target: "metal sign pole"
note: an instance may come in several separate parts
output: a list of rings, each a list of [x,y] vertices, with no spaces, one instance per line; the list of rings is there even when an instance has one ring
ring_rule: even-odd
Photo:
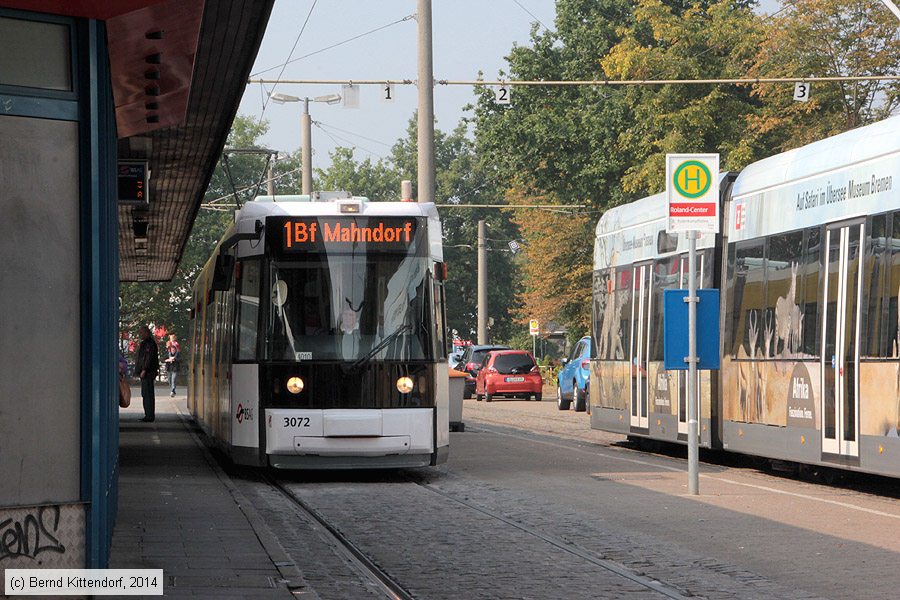
[[[697,289],[696,272],[696,243],[698,235],[698,231],[688,231],[687,235],[689,240],[689,258],[688,297],[684,300],[689,303],[688,308],[689,355],[685,360],[688,364],[688,473],[688,490],[690,495],[699,495],[699,407],[697,383],[697,366],[698,362],[696,332]]]

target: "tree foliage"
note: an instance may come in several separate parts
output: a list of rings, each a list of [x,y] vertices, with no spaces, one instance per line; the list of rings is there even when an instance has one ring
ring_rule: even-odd
[[[731,78],[743,76],[763,36],[757,16],[748,8],[735,5],[732,0],[716,0],[700,3],[668,3],[661,0],[637,0],[632,23],[619,29],[621,39],[600,62],[610,77],[618,79],[696,79]],[[630,125],[620,132],[616,145],[618,153],[628,158],[628,165],[621,179],[621,187],[627,192],[642,196],[661,191],[664,187],[665,153],[719,152],[723,168],[737,168],[754,156],[733,156],[743,137],[747,115],[754,111],[758,102],[751,97],[749,89],[731,85],[677,85],[629,86],[625,91],[625,101],[629,107]]]
[[[780,77],[807,76],[863,76],[900,74],[900,42],[896,17],[878,0],[795,0],[770,19],[766,26],[766,32],[749,71],[750,76]],[[884,118],[894,113],[900,101],[900,83],[880,81],[813,83],[809,102],[795,102],[785,85],[757,85],[752,92],[761,100],[762,109],[748,117],[747,143],[764,148],[767,153],[780,152]]]

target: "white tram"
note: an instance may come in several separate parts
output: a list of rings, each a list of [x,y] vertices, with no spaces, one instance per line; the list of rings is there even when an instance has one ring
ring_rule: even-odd
[[[318,468],[419,467],[445,462],[449,449],[448,381],[445,338],[444,279],[440,223],[435,205],[410,202],[372,202],[346,193],[322,193],[311,196],[262,196],[244,206],[198,278],[194,288],[193,336],[188,403],[191,411],[208,435],[239,464],[288,468]]]
[[[900,476],[900,117],[895,117],[754,163],[736,175],[723,176],[721,237],[700,240],[702,286],[721,288],[722,369],[700,373],[702,445],[796,463]],[[661,289],[684,286],[686,237],[665,234],[665,198],[660,194],[607,211],[598,223],[594,267],[594,330],[596,354],[591,371],[592,427],[653,440],[685,442],[684,372],[669,372],[662,369]]]

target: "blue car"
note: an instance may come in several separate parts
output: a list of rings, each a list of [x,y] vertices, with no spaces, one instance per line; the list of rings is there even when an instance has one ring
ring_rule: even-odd
[[[587,335],[577,342],[569,358],[563,360],[563,366],[558,375],[557,400],[559,410],[568,410],[573,403],[577,412],[589,411],[589,366],[591,350],[591,338]]]

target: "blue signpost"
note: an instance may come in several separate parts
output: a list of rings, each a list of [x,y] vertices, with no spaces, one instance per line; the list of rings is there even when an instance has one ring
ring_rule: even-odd
[[[690,356],[688,328],[689,324],[688,313],[689,303],[684,300],[688,297],[688,289],[669,289],[664,291],[663,317],[664,321],[664,369],[669,370],[688,370],[689,362],[685,359]],[[719,321],[720,293],[718,289],[698,289],[696,345],[698,361],[697,368],[707,370],[720,368],[720,325]]]

